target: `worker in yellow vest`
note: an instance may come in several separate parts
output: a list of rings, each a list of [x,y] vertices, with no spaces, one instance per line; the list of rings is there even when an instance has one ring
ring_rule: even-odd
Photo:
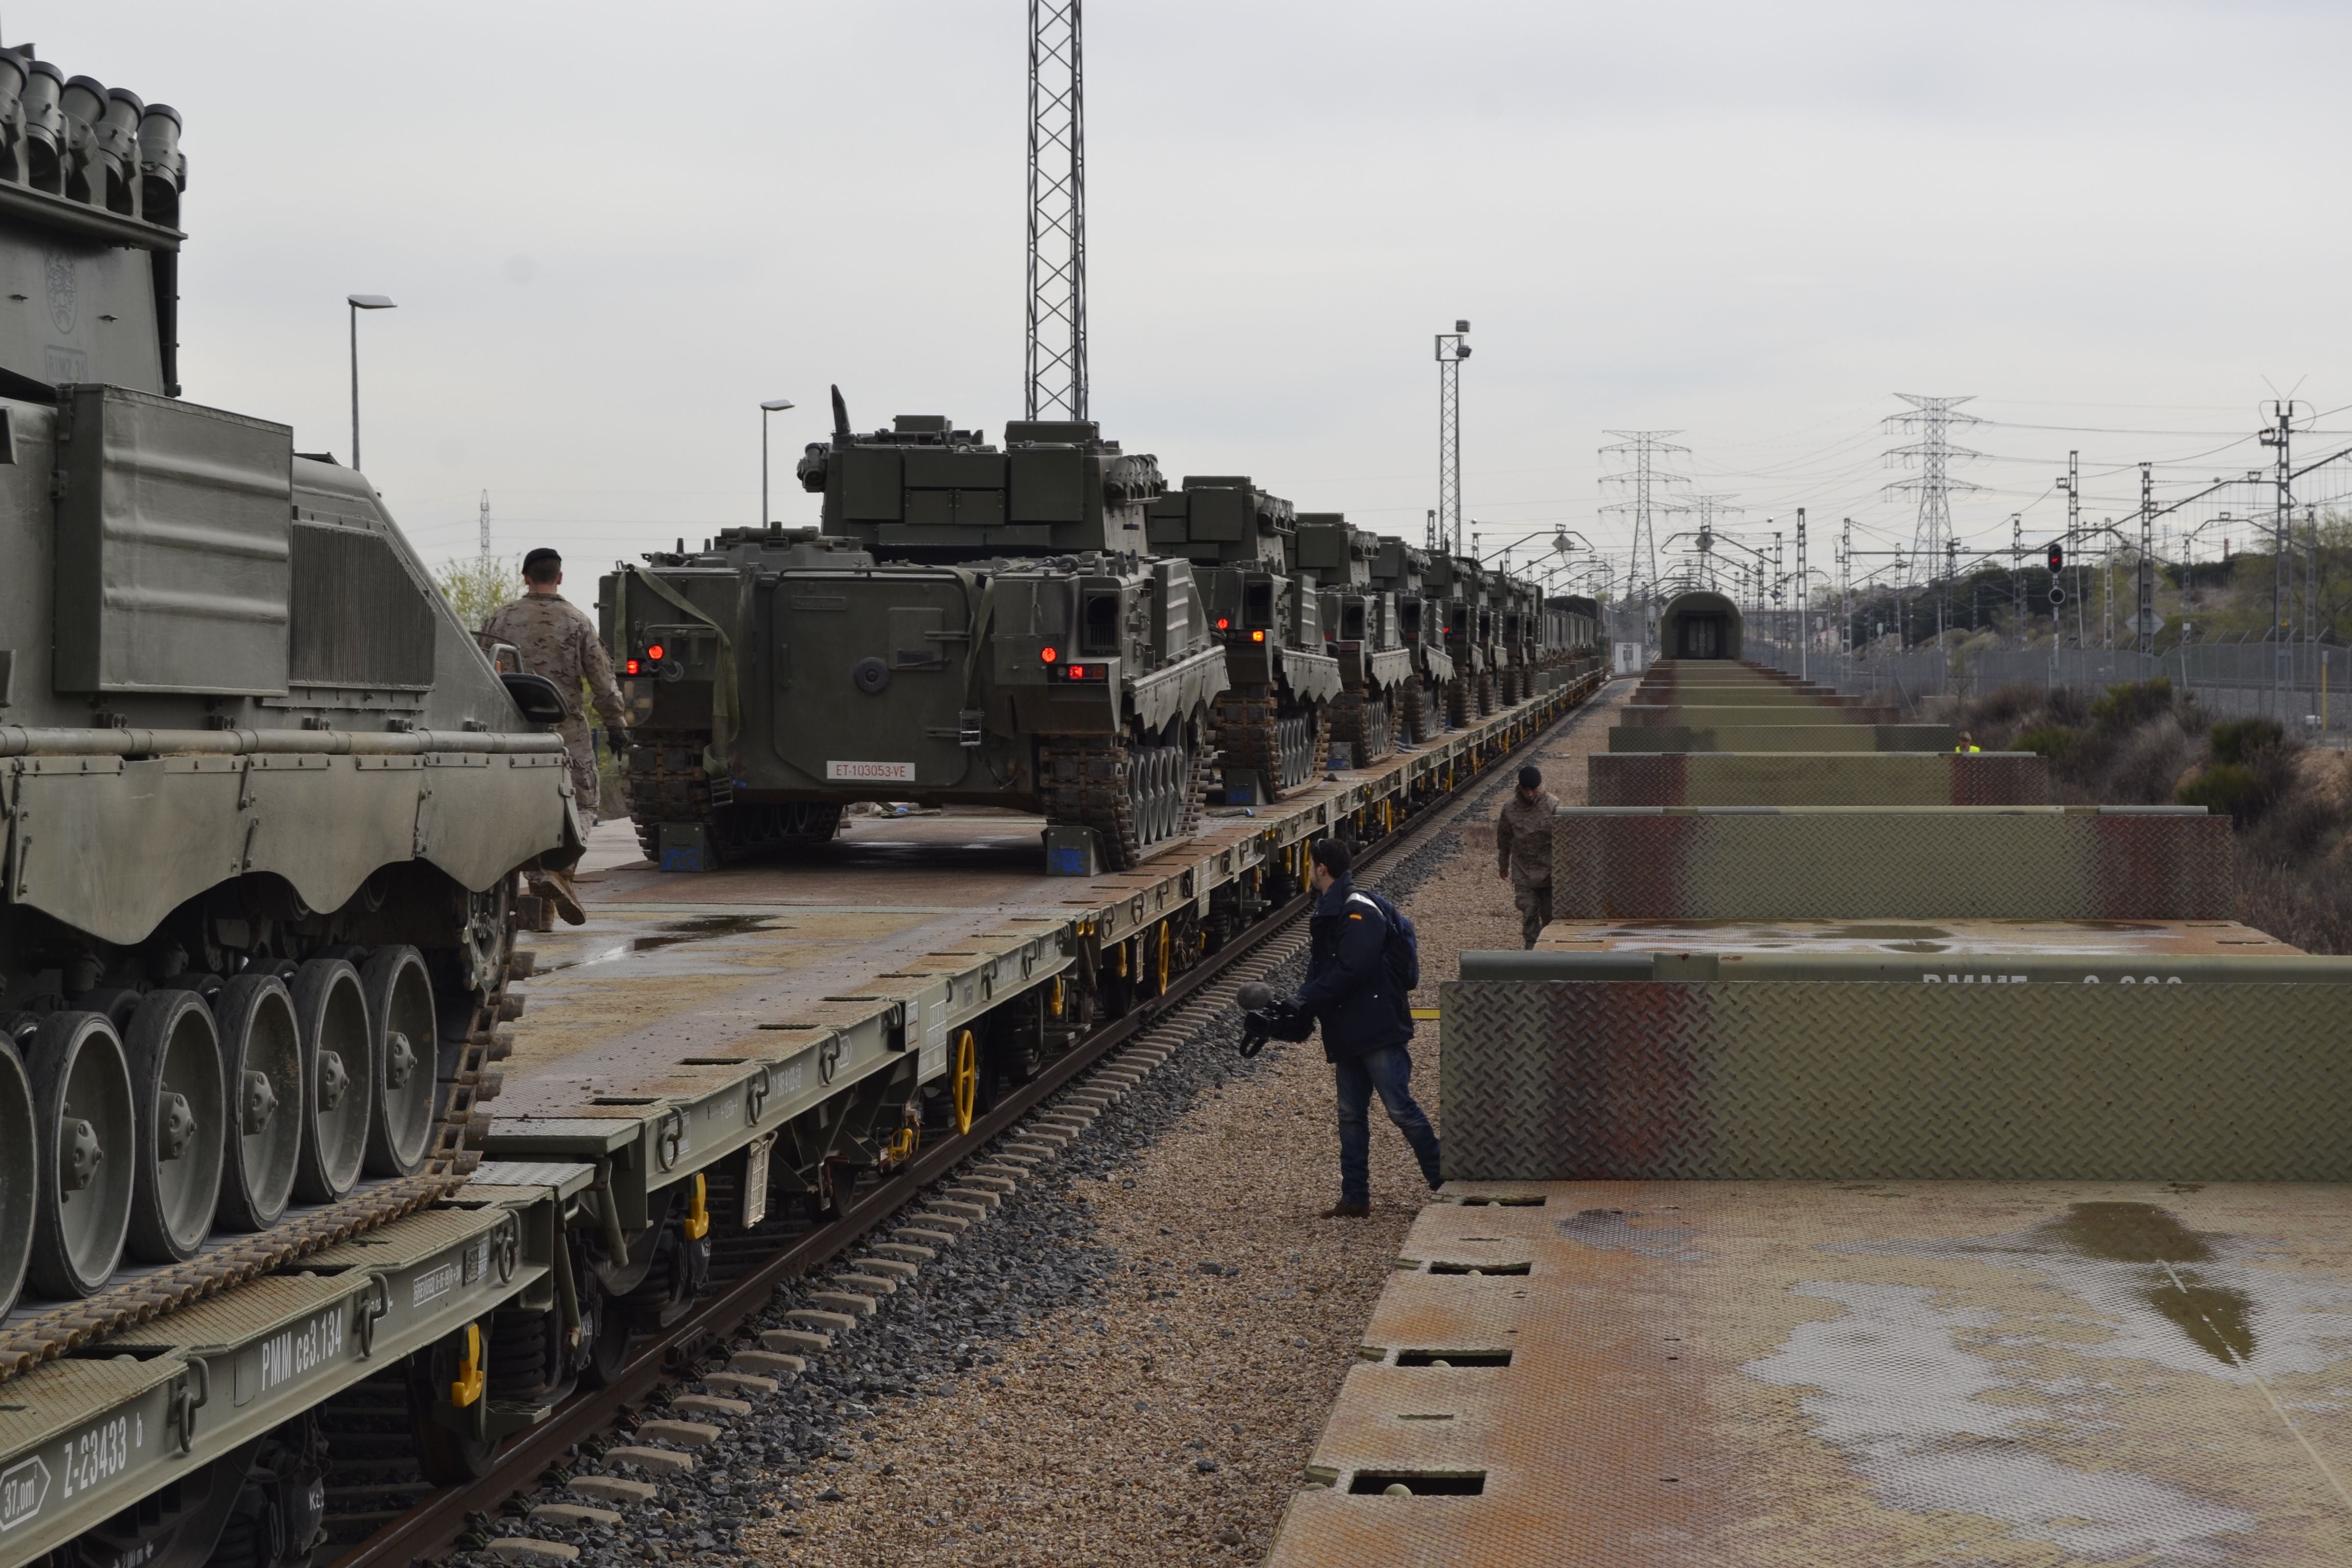
[[[1958,736],[1955,750],[1956,753],[1979,753],[1981,749],[1973,741],[1972,735],[1967,731],[1962,731]]]

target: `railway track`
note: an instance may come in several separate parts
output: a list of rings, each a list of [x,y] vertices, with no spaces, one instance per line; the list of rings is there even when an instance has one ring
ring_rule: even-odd
[[[1096,1028],[975,1117],[967,1133],[950,1133],[891,1173],[863,1182],[840,1203],[837,1217],[810,1226],[761,1258],[722,1259],[723,1281],[671,1326],[633,1343],[625,1362],[603,1387],[573,1394],[545,1421],[509,1441],[488,1473],[470,1482],[436,1489],[358,1540],[351,1540],[352,1523],[379,1517],[387,1487],[362,1479],[339,1488],[331,1475],[327,1514],[331,1538],[347,1541],[333,1568],[402,1568],[479,1534],[480,1522],[517,1497],[544,1486],[549,1470],[563,1468],[581,1447],[614,1429],[665,1385],[693,1381],[744,1325],[768,1307],[778,1286],[823,1268],[916,1205],[959,1170],[993,1152],[1001,1140],[1047,1115],[1061,1125],[1026,1129],[1064,1139],[1095,1118],[1089,1089],[1111,1094],[1145,1075],[1232,1004],[1239,985],[1295,958],[1304,947],[1310,894],[1302,893],[1269,911],[1169,982],[1164,992]],[[1371,863],[1412,846],[1460,814],[1477,782],[1513,763],[1582,711],[1599,688],[1507,748],[1490,752],[1450,791],[1414,808],[1360,850],[1360,862]]]

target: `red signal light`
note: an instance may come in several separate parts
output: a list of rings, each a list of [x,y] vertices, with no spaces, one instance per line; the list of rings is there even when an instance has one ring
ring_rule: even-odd
[[[1073,679],[1081,679],[1085,678],[1085,667],[1078,665],[1068,666],[1068,677]]]
[[[656,661],[660,660],[665,657],[666,651],[663,645],[656,644],[648,647],[646,650],[646,657]]]
[[[1229,617],[1219,617],[1216,622],[1216,627],[1219,631],[1229,629],[1230,622]]]
[[[625,661],[625,673],[631,676],[635,676],[640,674],[640,661],[633,658]]]
[[[1055,661],[1058,657],[1056,648],[1051,646],[1042,647],[1040,656],[1043,662],[1050,664]]]

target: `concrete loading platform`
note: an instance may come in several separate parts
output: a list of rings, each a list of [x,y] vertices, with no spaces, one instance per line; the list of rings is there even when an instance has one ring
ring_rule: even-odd
[[[2344,1456],[2351,1455],[2352,1274],[2340,1189],[2311,1185],[1860,1181],[1853,1183],[1456,1183],[1415,1221],[1310,1464],[1318,1486],[1292,1499],[1267,1561],[1275,1568],[1537,1563],[1596,1568],[1726,1565],[2325,1563],[2345,1556]]]
[[[2307,1563],[2345,1559],[2351,1454],[2352,1142],[2351,959],[2308,954],[2232,921],[2229,824],[2177,809],[1941,808],[1852,800],[1829,755],[1718,753],[1750,797],[1722,812],[1672,805],[1567,813],[1555,824],[1555,920],[1532,952],[1469,953],[1441,994],[1445,1193],[1414,1222],[1321,1441],[1269,1555],[1272,1564],[1869,1565]],[[1667,607],[1661,638],[1706,654],[1639,717],[1662,727],[1858,723],[1840,710],[1746,700],[1736,615],[1701,594]],[[1702,753],[1593,757],[1594,803],[1606,771],[1631,763],[1702,763]],[[1993,758],[1853,753],[1846,763],[1968,765]]]

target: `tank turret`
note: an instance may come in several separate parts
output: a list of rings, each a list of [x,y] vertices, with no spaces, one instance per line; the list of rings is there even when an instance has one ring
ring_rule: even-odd
[[[1103,439],[1093,421],[1023,421],[1007,423],[1003,447],[988,444],[980,430],[958,430],[945,416],[898,416],[889,428],[859,434],[849,429],[845,403],[835,389],[835,430],[830,441],[810,444],[797,468],[803,489],[823,495],[823,532],[855,541],[880,560],[937,563],[1010,556],[1097,552],[1143,553],[1147,549],[1144,508],[1166,489],[1154,457],[1124,453],[1117,442]]]
[[[100,384],[176,397],[176,322],[180,199],[187,179],[177,111],[85,76],[71,77],[21,47],[0,50],[0,290],[25,303],[23,309],[0,313],[0,395],[41,397],[61,384]]]

